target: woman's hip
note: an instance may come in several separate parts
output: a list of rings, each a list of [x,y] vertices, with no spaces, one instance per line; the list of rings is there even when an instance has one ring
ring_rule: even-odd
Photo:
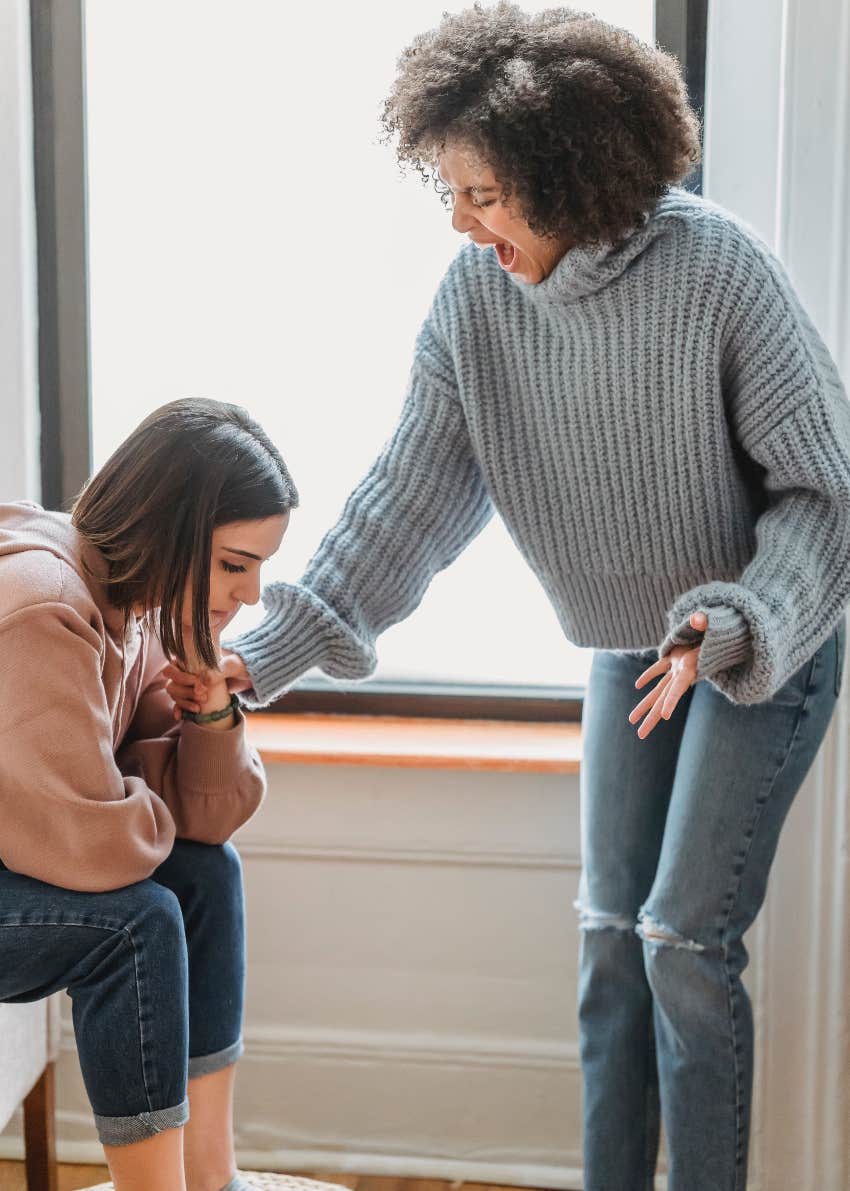
[[[760,704],[734,704],[704,680],[689,690],[669,721],[663,721],[642,741],[626,717],[640,697],[633,682],[652,660],[650,655],[596,654],[585,707],[582,794],[584,881],[582,899],[609,913],[636,915],[647,898],[661,911],[689,905],[688,925],[710,930],[729,913],[730,898],[743,921],[749,921],[759,906],[782,823],[823,739],[837,699],[845,633],[843,620],[828,639],[771,700]]]

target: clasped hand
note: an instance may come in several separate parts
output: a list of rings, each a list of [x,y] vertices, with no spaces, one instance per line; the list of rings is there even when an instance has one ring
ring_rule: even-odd
[[[218,671],[213,671],[201,666],[183,669],[174,659],[164,669],[163,674],[166,679],[166,691],[175,704],[174,718],[180,720],[183,710],[197,713],[207,710],[214,702],[221,706],[225,705],[231,693],[249,689],[252,684],[240,655],[225,652],[221,658]]]
[[[669,720],[682,696],[697,680],[697,668],[701,643],[694,646],[677,646],[642,673],[634,685],[640,689],[655,678],[661,676],[661,680],[631,712],[628,718],[631,724],[635,724],[645,716],[637,732],[639,739],[645,739],[662,719]],[[700,612],[691,615],[689,622],[692,628],[703,633],[708,625],[707,614]]]

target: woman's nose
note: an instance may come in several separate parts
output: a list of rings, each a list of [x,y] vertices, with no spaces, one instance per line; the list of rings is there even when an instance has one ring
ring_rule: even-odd
[[[455,230],[462,234],[468,233],[478,222],[474,215],[469,209],[468,205],[464,202],[465,196],[455,196],[452,214],[452,225]]]
[[[248,605],[256,605],[260,598],[260,590],[261,586],[259,573],[254,575],[242,576],[237,588],[234,594],[240,603]]]

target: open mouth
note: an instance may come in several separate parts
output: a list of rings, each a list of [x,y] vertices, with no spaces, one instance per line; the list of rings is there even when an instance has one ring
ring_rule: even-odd
[[[517,252],[516,248],[511,244],[500,242],[495,245],[495,249],[500,266],[505,270],[511,272],[516,262]]]

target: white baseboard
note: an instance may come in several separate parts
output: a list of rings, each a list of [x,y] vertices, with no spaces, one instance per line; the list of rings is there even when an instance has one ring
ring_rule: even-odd
[[[470,1035],[353,1030],[323,1030],[265,1025],[245,1028],[245,1053],[239,1063],[236,1102],[236,1143],[246,1161],[273,1169],[297,1162],[325,1167],[347,1154],[348,1169],[371,1173],[362,1163],[376,1161],[375,1173],[468,1180],[571,1188],[581,1161],[578,1148],[580,1065],[576,1045],[552,1040],[477,1037]],[[94,1141],[93,1125],[80,1075],[72,1030],[66,1019],[62,1033],[59,1068],[60,1097],[56,1133],[62,1146],[85,1146]]]
[[[454,1184],[469,1183],[551,1189],[555,1191],[582,1191],[583,1173],[580,1166],[555,1166],[500,1164],[445,1160],[412,1155],[390,1155],[331,1150],[284,1150],[274,1152],[238,1150],[237,1160],[241,1169],[288,1171],[293,1173],[316,1171],[328,1176],[354,1173],[365,1176],[385,1176],[401,1178],[438,1179]],[[92,1165],[103,1162],[103,1152],[97,1142],[60,1142],[57,1147],[59,1162]],[[23,1144],[20,1138],[1,1136],[0,1141],[0,1159],[23,1160]],[[655,1191],[667,1191],[666,1175],[658,1175],[655,1181]]]

